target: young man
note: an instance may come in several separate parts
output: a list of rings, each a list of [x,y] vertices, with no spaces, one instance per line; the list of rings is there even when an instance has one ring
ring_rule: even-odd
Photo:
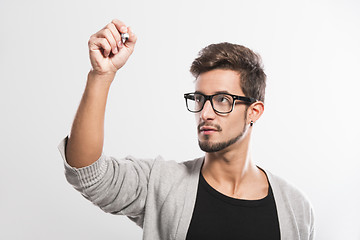
[[[266,76],[261,66],[260,57],[245,47],[228,43],[213,44],[203,49],[192,65],[191,72],[196,77],[195,92],[184,94],[188,110],[196,114],[199,146],[205,153],[204,157],[185,162],[164,161],[160,158],[149,160],[132,158],[116,159],[102,155],[105,106],[109,89],[117,71],[124,65],[134,49],[136,38],[135,34],[119,20],[115,20],[91,37],[89,41],[90,60],[93,68],[89,73],[86,87],[72,127],[71,135],[62,141],[59,147],[64,159],[67,180],[88,199],[106,212],[126,215],[144,229],[144,240],[169,239],[180,240],[207,239],[281,239],[302,240],[314,238],[314,224],[311,206],[304,196],[295,188],[269,172],[258,167],[253,163],[249,154],[249,145],[253,125],[263,114]],[[129,33],[129,38],[123,43],[120,33]]]

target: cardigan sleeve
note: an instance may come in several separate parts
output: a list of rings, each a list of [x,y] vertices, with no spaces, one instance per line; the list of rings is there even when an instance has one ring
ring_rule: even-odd
[[[141,226],[142,224],[144,208],[147,195],[147,188],[152,166],[156,160],[146,160],[136,159],[130,156],[122,159],[117,159],[113,157],[102,155],[97,161],[90,165],[82,168],[75,168],[69,165],[66,160],[65,153],[66,144],[68,139],[67,137],[59,144],[58,148],[62,156],[64,162],[66,179],[70,184],[86,198],[106,212],[114,214],[119,214],[127,216]]]

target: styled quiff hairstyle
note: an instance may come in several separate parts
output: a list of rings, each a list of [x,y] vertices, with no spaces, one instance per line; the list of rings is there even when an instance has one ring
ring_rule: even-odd
[[[245,96],[254,98],[260,101],[264,102],[265,98],[266,76],[264,72],[261,57],[248,48],[240,45],[223,42],[225,43],[212,44],[204,48],[199,52],[199,56],[194,60],[191,66],[190,71],[195,78],[196,78],[202,73],[215,69],[220,69],[233,70],[240,73],[240,85]]]

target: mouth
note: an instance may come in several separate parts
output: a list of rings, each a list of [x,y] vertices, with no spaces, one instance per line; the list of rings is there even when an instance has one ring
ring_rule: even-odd
[[[201,134],[208,135],[221,131],[221,130],[220,126],[213,126],[203,125],[203,123],[201,127],[201,124],[198,128],[198,132]]]
[[[205,135],[210,135],[218,131],[214,130],[202,130],[199,132]]]

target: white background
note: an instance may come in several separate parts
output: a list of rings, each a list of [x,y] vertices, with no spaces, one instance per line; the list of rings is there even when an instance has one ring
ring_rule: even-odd
[[[106,214],[86,200],[67,183],[63,174],[63,163],[56,146],[68,133],[85,85],[87,73],[90,68],[87,47],[88,38],[114,18],[119,18],[132,27],[138,38],[136,49],[128,63],[118,74],[111,90],[107,108],[105,154],[116,156],[156,157],[160,153],[164,158],[179,161],[192,159],[204,154],[198,149],[194,116],[186,110],[182,93],[193,91],[193,79],[188,70],[199,50],[209,44],[226,41],[245,45],[262,55],[268,79],[265,114],[255,125],[252,146],[253,158],[257,164],[288,180],[305,192],[315,208],[317,239],[332,240],[339,239],[360,240],[360,222],[359,127],[360,11],[360,2],[355,0],[301,1],[159,1],[117,1],[113,0],[91,1],[8,1],[0,0],[0,102],[1,106],[0,143],[1,164],[0,171],[0,239],[141,239],[142,230],[125,217]]]

